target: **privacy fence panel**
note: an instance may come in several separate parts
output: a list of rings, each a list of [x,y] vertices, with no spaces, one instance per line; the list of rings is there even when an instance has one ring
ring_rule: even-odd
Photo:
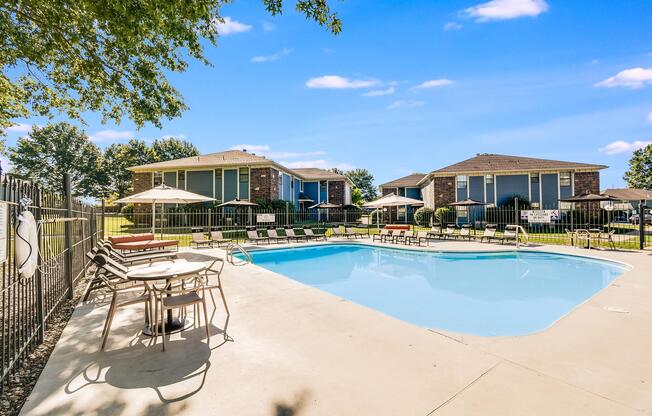
[[[62,194],[45,191],[29,182],[8,175],[2,177],[0,203],[7,206],[7,217],[0,219],[7,230],[7,239],[0,244],[6,244],[6,260],[0,265],[2,273],[0,285],[1,296],[0,361],[1,372],[0,388],[4,388],[11,375],[22,363],[23,359],[44,339],[44,332],[53,316],[59,312],[64,300],[72,298],[74,285],[83,276],[88,263],[85,256],[97,239],[103,225],[98,219],[95,208],[72,197],[67,193]],[[35,274],[29,278],[19,272],[19,266],[14,257],[17,237],[15,232],[19,216],[24,209],[29,210],[34,216],[38,224],[39,265]]]

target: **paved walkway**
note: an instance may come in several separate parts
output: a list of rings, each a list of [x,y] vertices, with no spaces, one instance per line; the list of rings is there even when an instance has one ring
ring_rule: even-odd
[[[252,265],[225,267],[223,280],[232,315],[228,330],[233,341],[223,341],[224,312],[219,303],[213,313],[210,346],[206,342],[203,327],[173,335],[166,353],[138,333],[143,323],[142,306],[118,310],[106,352],[99,352],[100,331],[107,311],[107,299],[97,298],[77,308],[21,414],[28,415],[272,415],[629,415],[652,414],[652,255],[648,253],[596,252],[599,256],[628,262],[636,267],[545,332],[529,336],[489,338],[457,335],[416,327]],[[497,248],[483,243],[433,243],[433,249],[467,250]],[[224,256],[222,251],[206,249],[183,254],[194,260],[209,261],[212,255]],[[553,247],[557,251],[586,254],[584,250]]]

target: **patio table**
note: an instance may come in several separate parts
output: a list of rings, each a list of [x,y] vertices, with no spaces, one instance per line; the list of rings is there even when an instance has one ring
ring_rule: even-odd
[[[168,286],[170,280],[198,274],[207,269],[207,264],[200,262],[176,262],[174,263],[167,263],[135,270],[128,272],[127,276],[130,280],[141,281],[147,283],[165,279]],[[167,311],[167,319],[165,323],[165,332],[168,333],[178,332],[193,324],[192,320],[180,317],[174,318],[171,309]],[[154,335],[149,321],[143,330],[143,334],[150,336]]]

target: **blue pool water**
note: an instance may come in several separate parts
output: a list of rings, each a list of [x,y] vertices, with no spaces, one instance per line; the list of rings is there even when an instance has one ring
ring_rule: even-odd
[[[338,296],[375,309],[394,317],[424,327],[485,336],[523,335],[543,330],[581,303],[606,286],[627,269],[625,265],[579,257],[524,251],[496,253],[443,253],[382,248],[362,245],[341,244],[252,252],[254,264]]]

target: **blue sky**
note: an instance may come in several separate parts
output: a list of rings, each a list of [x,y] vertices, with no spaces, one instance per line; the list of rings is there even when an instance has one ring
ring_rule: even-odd
[[[186,73],[169,76],[191,108],[180,119],[165,121],[162,131],[149,125],[138,132],[130,122],[102,125],[98,116],[88,113],[86,130],[100,147],[132,137],[151,139],[167,135],[180,136],[195,143],[203,154],[243,145],[293,167],[358,167],[370,169],[379,183],[414,172],[427,172],[484,152],[518,155],[605,164],[611,167],[602,173],[602,187],[620,186],[632,150],[652,141],[652,27],[648,24],[652,9],[651,1],[577,1],[545,0],[443,1],[349,0],[331,3],[343,21],[343,32],[336,37],[294,11],[289,2],[282,17],[270,17],[259,0],[237,1],[221,10],[227,19],[218,46],[205,51],[213,67],[194,62]],[[43,124],[44,119],[24,120],[9,132],[9,145],[31,124]]]

